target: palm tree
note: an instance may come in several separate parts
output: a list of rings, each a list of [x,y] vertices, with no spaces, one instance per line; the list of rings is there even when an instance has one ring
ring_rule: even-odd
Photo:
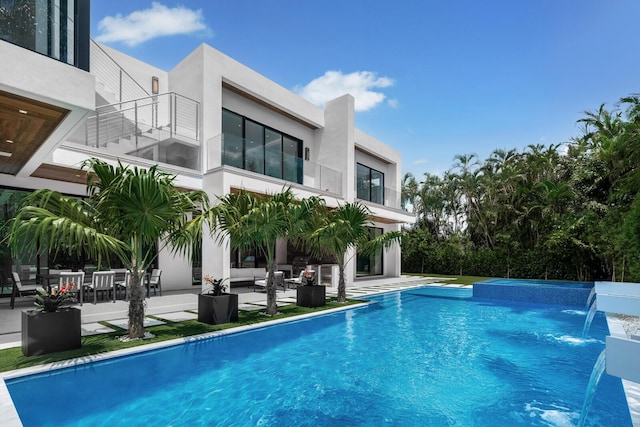
[[[415,206],[415,198],[418,192],[418,184],[415,177],[412,173],[408,172],[403,177],[401,188],[401,209],[407,209],[407,205],[412,205],[412,211],[416,213]]]
[[[272,316],[277,314],[276,291],[274,280],[274,273],[276,269],[275,256],[276,241],[281,238],[298,241],[303,234],[308,232],[308,227],[318,207],[324,202],[319,197],[311,197],[297,202],[290,188],[286,188],[282,192],[271,195],[259,195],[243,190],[223,196],[219,200],[219,204],[212,207],[208,214],[210,223],[216,224],[217,241],[221,243],[228,239],[231,249],[259,249],[267,261],[268,278],[267,283],[267,303],[266,314]]]
[[[317,255],[329,255],[336,259],[339,267],[339,280],[337,302],[346,302],[345,267],[355,254],[346,260],[347,250],[357,248],[358,252],[365,255],[371,254],[400,240],[402,233],[397,231],[385,233],[371,240],[370,227],[370,212],[368,208],[357,202],[353,203],[346,203],[328,212],[317,228],[308,235],[307,242],[313,253]]]
[[[153,166],[147,170],[121,165],[113,166],[94,158],[84,162],[82,167],[94,171],[88,175],[87,187],[88,199],[84,200],[65,196],[55,191],[44,189],[31,194],[12,222],[10,240],[14,256],[21,251],[43,253],[65,250],[71,256],[80,256],[84,253],[100,262],[114,254],[131,273],[128,288],[130,298],[128,315],[129,319],[128,334],[131,338],[144,337],[144,293],[142,283],[144,273],[156,258],[155,246],[160,243],[158,252],[167,247],[176,253],[189,254],[194,244],[201,238],[202,224],[205,218],[201,214],[189,219],[194,212],[207,210],[208,204],[207,195],[203,191],[186,192],[179,190],[174,184],[175,176],[163,172]]]

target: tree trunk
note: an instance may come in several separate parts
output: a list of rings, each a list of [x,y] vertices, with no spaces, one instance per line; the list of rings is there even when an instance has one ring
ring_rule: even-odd
[[[340,303],[345,303],[346,301],[346,289],[344,275],[344,265],[343,263],[339,263],[339,278],[338,289],[337,302]]]
[[[278,309],[276,301],[276,287],[274,281],[275,277],[274,273],[276,265],[275,263],[269,263],[268,270],[268,277],[266,290],[267,292],[267,301],[266,314],[270,316],[274,316],[278,313],[277,309]]]
[[[128,285],[129,305],[129,323],[128,334],[130,338],[144,338],[144,288],[142,285],[142,281],[144,276],[144,272],[132,272],[130,278]]]

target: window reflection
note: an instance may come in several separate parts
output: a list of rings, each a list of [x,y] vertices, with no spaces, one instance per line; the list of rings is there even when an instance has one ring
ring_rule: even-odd
[[[301,184],[303,180],[302,141],[260,124],[223,108],[222,122],[223,136],[223,164],[281,179]]]
[[[356,184],[357,198],[368,201],[380,204],[384,204],[384,174],[381,172],[361,164],[357,162],[356,169]]]

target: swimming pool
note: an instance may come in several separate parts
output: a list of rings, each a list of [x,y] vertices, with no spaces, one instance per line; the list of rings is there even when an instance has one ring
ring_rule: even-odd
[[[602,313],[595,317],[588,340],[579,338],[586,313],[562,307],[473,301],[470,290],[425,288],[378,296],[370,306],[150,352],[6,381],[24,425],[155,425],[315,425],[526,426],[571,425],[577,422],[591,368],[602,349],[607,328]],[[587,425],[631,426],[620,379],[605,375],[596,393]]]

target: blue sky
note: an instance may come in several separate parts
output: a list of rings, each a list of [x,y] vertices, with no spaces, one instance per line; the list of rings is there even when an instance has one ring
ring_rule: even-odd
[[[131,0],[127,1],[92,1],[92,37],[154,66],[168,71],[199,45],[205,42],[281,85],[319,104],[347,91],[356,97],[356,127],[403,153],[403,171],[420,176],[425,172],[442,173],[451,167],[456,154],[476,154],[483,160],[495,149],[522,149],[530,144],[558,144],[581,134],[576,122],[586,110],[596,110],[602,102],[612,109],[621,97],[640,91],[640,56],[636,24],[640,14],[640,1],[634,0],[386,0],[327,0],[321,1],[287,0],[215,0],[151,1]]]

